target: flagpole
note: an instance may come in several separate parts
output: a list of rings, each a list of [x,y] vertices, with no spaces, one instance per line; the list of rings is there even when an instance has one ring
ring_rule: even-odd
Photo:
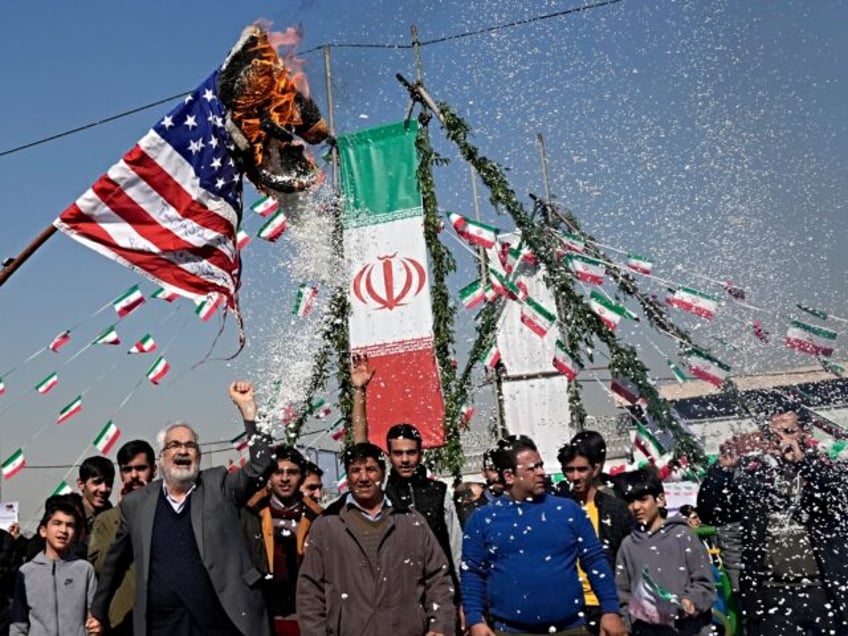
[[[550,204],[551,202],[551,195],[547,165],[547,159],[543,136],[540,131],[537,135],[537,141],[544,188],[546,201]]]
[[[324,64],[328,122],[330,137],[335,139],[335,128],[334,105],[330,51],[330,45],[326,44],[323,48],[323,54]],[[335,194],[339,195],[340,189],[338,174],[338,152],[334,143],[331,148],[331,161],[333,185]]]
[[[4,261],[0,274],[0,286],[2,286],[11,275],[40,247],[57,231],[55,226],[51,225],[44,230],[16,257]]]

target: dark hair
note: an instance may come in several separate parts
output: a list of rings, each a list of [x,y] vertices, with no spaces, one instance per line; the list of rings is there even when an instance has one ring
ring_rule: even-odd
[[[398,439],[409,439],[415,441],[418,450],[420,451],[422,447],[422,438],[418,429],[413,425],[406,423],[401,423],[393,426],[388,430],[386,440],[388,450],[391,451],[391,440]]]
[[[66,495],[56,495],[48,498],[45,503],[45,512],[39,524],[39,528],[46,527],[52,517],[57,513],[61,513],[73,517],[76,529],[79,530],[81,526],[81,517],[78,509]]]
[[[500,479],[505,483],[503,471],[508,470],[515,471],[517,467],[517,455],[522,452],[527,451],[538,451],[537,447],[532,439],[524,435],[512,435],[500,440],[499,440],[493,454],[495,467],[498,472]]]
[[[624,473],[619,476],[618,484],[625,501],[629,503],[646,495],[650,495],[656,498],[664,494],[664,490],[662,482],[657,474],[644,468],[633,471]]]
[[[270,472],[274,472],[277,466],[277,462],[282,461],[288,461],[297,465],[300,470],[302,475],[305,477],[307,461],[299,450],[291,446],[282,444],[275,447],[272,452],[275,459],[273,466]]]
[[[795,412],[800,426],[807,426],[811,419],[808,409],[804,408],[803,403],[795,397],[783,395],[774,391],[757,391],[750,396],[749,409],[762,426],[768,426],[772,418],[783,413]]]
[[[697,514],[697,509],[690,504],[685,504],[680,507],[678,511],[681,516],[688,518],[693,514]]]
[[[151,467],[155,465],[155,453],[151,445],[146,440],[131,440],[122,446],[119,450],[116,456],[117,462],[119,466],[124,466],[130,463],[135,456],[143,453]]]
[[[343,464],[346,472],[351,464],[369,459],[370,458],[375,459],[381,470],[385,472],[386,463],[385,462],[385,456],[381,449],[377,446],[368,442],[361,442],[350,447],[343,453]]]
[[[115,476],[115,467],[113,462],[100,455],[86,458],[79,467],[79,480],[85,482],[92,478],[97,479],[101,479],[105,482],[113,483]]]
[[[578,457],[584,457],[590,465],[595,465],[591,457],[591,450],[587,449],[587,444],[576,443],[572,441],[560,448],[557,455],[557,459],[562,468],[564,467]]]
[[[319,478],[323,478],[324,471],[315,463],[310,461],[306,461],[305,466],[304,473],[304,477],[315,475]]]
[[[485,470],[491,470],[495,469],[494,457],[495,455],[496,449],[489,449],[484,451],[482,461],[484,471]]]
[[[603,465],[606,460],[606,456],[607,452],[606,443],[602,435],[596,431],[590,430],[583,430],[573,436],[570,443],[578,446],[581,450],[580,455],[586,457],[591,464]]]

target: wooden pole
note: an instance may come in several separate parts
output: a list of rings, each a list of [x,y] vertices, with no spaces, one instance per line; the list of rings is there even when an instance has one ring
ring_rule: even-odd
[[[3,266],[0,270],[0,286],[2,286],[13,273],[40,247],[57,231],[54,225],[50,225],[37,236],[19,255]]]
[[[332,82],[332,76],[330,52],[330,45],[324,45],[323,49],[323,53],[327,102],[327,118],[331,137],[335,139],[335,128],[334,105]],[[333,145],[331,151],[331,164],[334,192],[338,195],[340,191],[338,153],[336,146]]]
[[[548,173],[546,152],[542,133],[537,133],[537,143],[539,154],[545,197],[545,201],[547,205],[552,205],[552,201]],[[546,209],[545,216],[545,220],[550,223],[550,220]]]

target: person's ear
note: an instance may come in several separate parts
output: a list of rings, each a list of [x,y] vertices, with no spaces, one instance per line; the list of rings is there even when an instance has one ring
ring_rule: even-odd
[[[46,526],[44,525],[40,525],[38,529],[39,535],[42,538],[46,538]]]
[[[657,503],[659,507],[664,508],[667,506],[665,495],[663,492],[656,497]]]
[[[515,475],[513,469],[504,469],[502,473],[505,486],[511,486],[515,481]]]

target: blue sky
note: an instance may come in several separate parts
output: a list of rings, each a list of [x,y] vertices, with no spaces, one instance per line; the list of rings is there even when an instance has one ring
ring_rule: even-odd
[[[728,305],[714,325],[681,316],[681,323],[706,343],[717,336],[740,345],[741,352],[719,351],[735,369],[753,371],[808,362],[777,347],[763,347],[745,335],[746,323],[760,318],[773,333],[784,329],[794,303],[802,301],[846,316],[846,120],[846,2],[764,2],[624,0],[604,8],[423,47],[424,79],[435,98],[452,104],[475,130],[474,143],[505,167],[519,197],[542,190],[535,141],[537,131],[545,136],[555,199],[573,211],[604,244],[653,256],[665,277],[719,294],[722,289],[692,276],[692,272],[748,288],[751,303],[769,311],[760,315]],[[148,329],[169,346],[172,376],[159,387],[137,383],[151,361],[96,348],[65,364],[75,349],[113,321],[107,312],[88,317],[139,279],[133,273],[57,235],[0,290],[0,374],[14,368],[0,402],[0,457],[23,445],[30,465],[71,464],[112,414],[127,438],[149,437],[168,420],[185,419],[198,425],[205,440],[232,438],[239,426],[225,393],[227,382],[238,377],[260,379],[286,372],[269,353],[296,330],[288,315],[296,282],[290,274],[294,255],[285,239],[274,245],[254,241],[246,258],[243,300],[249,348],[234,362],[210,362],[188,372],[212,345],[218,323],[199,324],[189,311],[150,302],[118,327],[128,346]],[[279,28],[302,23],[305,49],[325,43],[407,43],[414,22],[423,41],[567,9],[578,3],[549,0],[530,2],[453,2],[304,0],[274,3],[250,0],[234,3],[182,2],[106,3],[5,2],[0,10],[4,63],[0,68],[0,151],[194,88],[222,61],[243,27],[263,17]],[[0,159],[0,187],[4,193],[0,256],[14,256],[170,109],[170,104]],[[414,75],[414,60],[409,50],[339,47],[331,49],[337,130],[345,132],[402,118],[407,101],[393,74]],[[468,171],[433,124],[434,146],[453,162],[436,173],[441,208],[471,213]],[[25,513],[63,477],[64,469],[28,470],[3,485],[3,499],[23,499]],[[74,341],[60,356],[45,353],[23,367],[21,363],[59,332],[81,322]],[[675,346],[641,327],[626,334],[656,363],[653,344],[670,353]],[[326,106],[321,55],[304,56],[315,99]],[[59,428],[53,422],[59,407],[84,390],[84,413]],[[31,386],[55,369],[61,385],[46,397],[34,393]],[[473,278],[471,259],[459,252],[460,270],[451,282],[455,290]],[[234,350],[234,334],[230,324],[215,352],[220,356]],[[471,336],[472,322],[460,312],[459,352]],[[507,230],[513,224],[483,203],[486,220]],[[594,400],[594,409],[609,411],[604,399]]]

